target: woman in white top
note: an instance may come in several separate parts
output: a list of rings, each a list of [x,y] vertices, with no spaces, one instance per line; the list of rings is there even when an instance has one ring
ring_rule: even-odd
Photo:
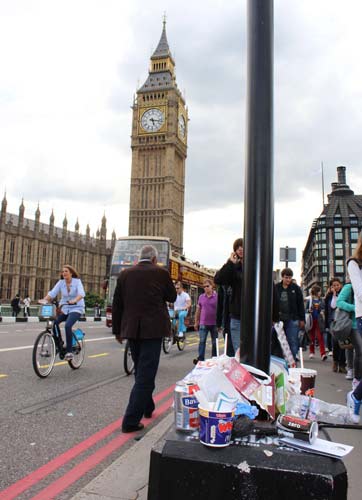
[[[357,335],[351,338],[355,348],[355,358],[362,352],[362,233],[360,233],[356,248],[351,258],[347,262],[348,273],[350,277],[354,294],[355,310],[355,314],[357,325]],[[359,413],[362,400],[362,380],[361,373],[355,373],[355,377],[352,382],[352,391],[347,394],[347,404],[351,412],[351,417],[354,423],[358,423],[360,419]]]
[[[85,310],[85,304],[84,300],[85,294],[83,286],[78,273],[71,265],[63,265],[62,275],[63,279],[60,279],[56,284],[51,291],[49,291],[44,300],[50,301],[55,299],[60,292],[61,298],[59,305],[61,312],[54,322],[53,328],[55,333],[59,335],[59,324],[65,321],[66,343],[67,352],[65,356],[65,360],[69,360],[73,359],[72,346],[72,326],[78,321]]]

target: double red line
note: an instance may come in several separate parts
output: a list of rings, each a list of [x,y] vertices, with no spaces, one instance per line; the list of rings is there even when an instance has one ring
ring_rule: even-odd
[[[122,423],[122,419],[118,419],[77,445],[65,452],[5,489],[0,494],[0,500],[11,500],[15,498],[38,483],[46,477],[60,468],[120,428]],[[117,436],[73,468],[39,492],[32,500],[49,500],[54,498],[115,451],[121,447],[128,441],[134,438],[135,433],[121,434]],[[151,419],[148,419],[143,422],[146,428],[168,410],[172,404],[173,398],[170,398],[156,408]],[[156,404],[170,394],[174,389],[174,384],[153,397]]]

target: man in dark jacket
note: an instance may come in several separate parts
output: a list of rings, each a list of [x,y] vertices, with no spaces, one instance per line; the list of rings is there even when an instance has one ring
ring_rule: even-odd
[[[230,317],[230,325],[231,339],[235,353],[240,346],[240,322],[241,300],[242,279],[243,273],[243,238],[238,238],[233,245],[233,251],[228,260],[216,274],[214,278],[214,282],[219,285],[229,286],[232,290],[229,309]]]
[[[124,338],[129,340],[132,357],[135,364],[135,383],[131,392],[128,405],[122,423],[122,432],[132,432],[140,430],[145,426],[140,421],[143,416],[150,419],[155,406],[152,396],[160,357],[162,338],[170,335],[170,319],[166,303],[176,301],[176,291],[170,276],[167,270],[157,266],[157,250],[152,246],[146,246],[142,248],[138,264],[121,272],[118,278],[112,306],[112,330],[119,342]]]
[[[276,285],[279,308],[279,318],[284,324],[284,330],[292,353],[295,359],[297,355],[299,346],[299,330],[303,330],[305,325],[305,311],[302,291],[298,285],[292,282],[293,272],[290,268],[284,268],[281,273],[282,281]]]

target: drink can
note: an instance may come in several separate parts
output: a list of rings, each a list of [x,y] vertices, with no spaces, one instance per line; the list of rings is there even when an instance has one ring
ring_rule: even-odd
[[[317,422],[289,415],[279,415],[277,422],[277,429],[280,436],[296,439],[308,442],[312,445],[316,439],[318,435],[318,424]]]
[[[176,385],[174,392],[175,425],[177,430],[188,432],[192,432],[199,427],[199,422],[198,401],[194,394],[195,391],[200,390],[196,383],[186,383],[180,380]]]

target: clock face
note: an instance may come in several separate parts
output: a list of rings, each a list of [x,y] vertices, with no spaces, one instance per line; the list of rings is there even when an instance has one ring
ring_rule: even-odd
[[[184,138],[186,134],[186,122],[184,116],[180,114],[179,116],[178,125],[179,133],[182,138]]]
[[[141,125],[143,129],[147,132],[156,132],[161,128],[164,123],[164,115],[160,109],[155,108],[151,108],[144,113],[141,118]]]

